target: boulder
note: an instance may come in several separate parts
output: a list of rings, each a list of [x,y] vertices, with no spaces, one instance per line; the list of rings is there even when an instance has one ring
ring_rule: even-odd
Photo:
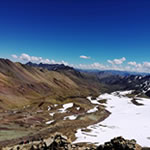
[[[104,145],[100,145],[97,149],[98,150],[141,150],[141,148],[138,144],[137,145],[135,140],[127,140],[122,137],[117,137],[113,139],[109,142],[104,143]]]
[[[48,148],[50,149],[48,150],[71,150],[71,145],[69,141],[67,140],[68,139],[60,135],[56,135],[53,141]]]

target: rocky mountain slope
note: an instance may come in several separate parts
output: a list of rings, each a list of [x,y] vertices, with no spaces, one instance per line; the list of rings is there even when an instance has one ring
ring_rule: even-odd
[[[78,77],[90,77],[88,76],[92,77],[93,82],[94,80],[98,81],[98,83],[104,86],[105,86],[106,90],[111,92],[117,90],[135,90],[136,93],[143,95],[150,96],[150,76],[149,74],[141,73],[135,73],[119,71],[93,71],[95,70],[88,71],[80,70],[78,71],[71,67],[63,65],[55,64],[45,64],[39,63],[41,64],[36,64],[29,62],[26,65],[35,67],[40,68],[49,69],[47,70],[54,71],[70,70],[74,70],[74,71]],[[111,88],[108,87],[111,85]],[[90,78],[87,80],[89,81]],[[103,90],[102,91],[103,93]]]
[[[9,60],[5,59],[0,59],[0,105],[1,109],[6,109],[6,108],[23,106],[23,105],[35,102],[40,102],[45,100],[46,99],[59,99],[59,101],[63,100],[68,97],[85,97],[91,94],[98,94],[98,92],[104,90],[103,85],[99,84],[95,78],[89,75],[83,75],[79,72],[70,67],[69,67],[62,65],[48,65],[48,67],[44,67],[45,65],[40,64],[38,68],[36,65],[32,65],[28,63],[27,65],[24,65],[20,63],[14,63]]]
[[[98,79],[101,84],[104,84],[108,86],[111,86],[111,88],[108,87],[108,91],[122,90],[134,90],[135,92],[135,94],[137,94],[150,97],[150,75],[140,74],[135,75],[127,74],[126,75],[122,73],[116,73],[115,71],[115,74],[111,72],[100,71],[101,72],[92,72],[89,74],[94,74]]]
[[[19,63],[14,63],[7,59],[0,59],[0,145],[11,145],[16,144],[25,139],[36,139],[40,136],[45,138],[48,134],[52,134],[56,132],[60,132],[69,137],[73,140],[75,137],[75,131],[79,128],[85,127],[89,125],[97,122],[106,118],[110,114],[103,106],[99,105],[97,109],[100,111],[88,113],[86,112],[94,108],[94,104],[91,103],[86,97],[90,95],[95,97],[101,92],[107,90],[106,86],[98,82],[98,80],[95,76],[81,73],[72,68],[61,65],[56,65],[54,69],[49,69],[42,67],[26,65]]]
[[[95,104],[86,97],[90,96],[93,98],[97,97],[100,93],[111,92],[119,90],[133,90],[135,91],[134,95],[150,96],[149,92],[150,84],[150,76],[134,75],[121,75],[102,72],[89,72],[79,71],[71,67],[63,65],[34,64],[30,62],[26,64],[14,63],[7,59],[0,59],[0,146],[19,144],[22,141],[26,141],[30,140],[35,141],[40,138],[48,138],[49,134],[54,135],[57,131],[63,134],[73,141],[76,138],[75,133],[78,129],[85,128],[90,125],[100,122],[110,115],[103,104]]]

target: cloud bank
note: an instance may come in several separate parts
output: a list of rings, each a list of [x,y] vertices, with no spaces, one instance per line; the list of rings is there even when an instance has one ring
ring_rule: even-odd
[[[17,55],[13,54],[12,55],[11,54],[12,58],[17,59],[19,57]]]
[[[63,60],[59,62],[52,59],[53,60],[51,60],[47,58],[45,59],[41,57],[31,56],[25,53],[21,54],[20,56],[14,55],[16,54],[11,55],[13,59],[17,59],[17,60],[25,62],[29,62],[29,61],[34,63],[38,63],[51,64],[59,64],[70,65],[68,63]]]
[[[119,59],[109,60],[108,59],[108,63],[115,65],[119,65],[123,63],[123,62],[127,60],[125,59],[127,58],[123,57]]]
[[[125,57],[113,59],[114,60],[107,60],[107,63],[105,64],[103,64],[99,62],[95,62],[90,64],[70,64],[67,62],[63,60],[58,62],[52,59],[52,60],[47,58],[45,59],[41,57],[33,56],[31,56],[25,53],[24,53],[19,56],[18,56],[15,54],[11,55],[13,59],[18,61],[25,62],[32,61],[30,62],[37,63],[54,64],[62,64],[70,66],[75,68],[82,69],[88,69],[105,70],[117,70],[124,71],[137,72],[141,72],[150,73],[150,62],[146,61],[141,63],[138,63],[134,61],[125,62],[126,60],[126,58]],[[85,59],[90,59],[90,57],[82,55],[80,58]]]

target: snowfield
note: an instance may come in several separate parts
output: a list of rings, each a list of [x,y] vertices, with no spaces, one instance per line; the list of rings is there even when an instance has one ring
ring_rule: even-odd
[[[90,129],[90,132],[81,131],[81,129],[77,130],[77,131],[76,135],[77,139],[74,143],[85,142],[90,142],[94,143],[98,145],[110,140],[111,139],[117,136],[123,136],[124,138],[131,139],[136,139],[137,143],[141,145],[142,146],[150,146],[150,99],[142,98],[137,98],[138,100],[137,101],[145,105],[142,105],[138,106],[134,104],[131,102],[132,98],[129,98],[124,95],[131,93],[131,91],[126,91],[124,92],[116,92],[109,94],[105,94],[101,95],[96,99],[98,100],[107,99],[107,104],[105,104],[107,110],[111,112],[111,115],[103,121],[97,124],[92,125],[87,127],[87,129]],[[92,103],[97,104],[99,103],[95,101],[88,97],[88,98]]]

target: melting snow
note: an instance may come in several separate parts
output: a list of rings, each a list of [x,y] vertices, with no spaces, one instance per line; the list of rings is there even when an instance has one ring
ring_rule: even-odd
[[[95,108],[94,106],[94,108],[87,111],[87,113],[92,113],[98,111],[97,105]]]
[[[142,79],[141,75],[139,78],[140,79]]]
[[[64,104],[63,106],[64,107],[58,110],[63,113],[66,112],[67,109],[73,107],[73,103],[66,103],[68,104]]]
[[[51,109],[50,105],[49,107],[48,105],[48,111],[52,110]]]
[[[87,97],[88,100],[93,104],[101,104],[96,100],[92,100],[92,97]]]
[[[64,117],[64,120],[68,119],[73,120],[74,120],[79,116],[75,115],[70,115],[72,116],[68,116]]]
[[[75,108],[78,110],[80,110],[80,107]]]
[[[132,99],[125,96],[127,94],[131,93],[131,91],[127,91],[123,92],[116,92],[109,94],[104,94],[99,96],[99,99],[107,99],[107,104],[105,104],[106,108],[111,112],[111,115],[103,121],[99,123],[92,125],[86,128],[91,130],[91,132],[88,132],[88,134],[80,129],[76,131],[78,132],[76,134],[77,140],[73,143],[82,142],[96,142],[98,145],[110,140],[111,139],[117,136],[123,136],[124,138],[131,139],[136,139],[137,143],[138,143],[142,146],[150,146],[150,141],[148,138],[150,134],[150,116],[149,118],[150,112],[150,99],[142,98],[140,98],[140,99],[144,105],[140,106],[137,106],[132,103],[131,102]]]
[[[55,116],[53,115],[56,113],[52,112],[48,114],[51,116]]]
[[[54,120],[49,120],[51,121],[47,121],[46,124],[48,125],[54,122]]]
[[[119,95],[124,96],[128,94],[130,94],[134,91],[132,90],[128,91],[124,91],[114,92],[112,94],[118,93]],[[101,97],[101,96],[100,95],[100,97]]]

